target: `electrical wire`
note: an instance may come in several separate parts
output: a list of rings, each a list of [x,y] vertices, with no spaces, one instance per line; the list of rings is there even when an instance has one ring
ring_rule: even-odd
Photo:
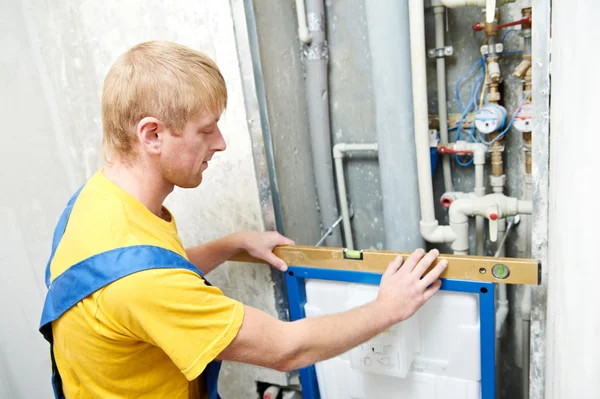
[[[510,29],[506,31],[503,35],[501,39],[501,42],[504,43],[505,39],[508,35],[509,34],[512,32],[518,32],[518,30],[514,29]]]

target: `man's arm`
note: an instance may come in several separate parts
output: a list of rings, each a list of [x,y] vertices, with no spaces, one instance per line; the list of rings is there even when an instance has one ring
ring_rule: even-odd
[[[423,274],[440,253],[435,250],[424,256],[423,250],[416,250],[406,261],[403,266],[401,257],[390,263],[382,278],[378,296],[375,301],[343,313],[319,317],[303,319],[295,322],[283,322],[251,307],[245,307],[244,321],[235,339],[218,357],[220,359],[248,363],[283,371],[295,370],[341,354],[361,344],[395,324],[407,319],[438,291],[441,284],[438,278],[447,266],[447,261],[442,261],[423,277]]]
[[[218,266],[226,261],[234,255],[244,250],[249,252],[254,257],[265,260],[272,265],[283,271],[287,269],[286,263],[272,253],[273,248],[280,245],[294,245],[293,241],[275,232],[267,232],[263,233],[252,232],[236,233],[220,239],[185,250],[189,259],[203,274],[207,274]]]

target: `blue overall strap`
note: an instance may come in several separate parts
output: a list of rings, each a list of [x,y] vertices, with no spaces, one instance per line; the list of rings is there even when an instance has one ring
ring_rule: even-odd
[[[65,399],[62,385],[62,381],[54,358],[53,347],[52,323],[80,301],[102,288],[128,275],[146,270],[172,268],[187,269],[205,278],[198,268],[182,256],[172,251],[155,246],[143,245],[124,247],[104,252],[86,259],[70,267],[50,283],[50,267],[57,248],[64,234],[71,211],[80,192],[81,187],[72,197],[60,218],[54,233],[51,255],[47,265],[46,274],[46,283],[49,289],[45,301],[40,326],[40,331],[51,346],[52,376],[52,383],[56,399]],[[221,362],[215,361],[208,364],[204,372],[206,379],[206,386],[210,399],[220,399],[217,389],[218,385],[218,378]],[[206,285],[211,284],[205,279]]]
[[[49,288],[44,305],[40,326],[42,327],[56,320],[63,314],[82,300],[102,288],[128,275],[142,271],[153,269],[170,268],[186,269],[203,276],[199,269],[186,259],[173,251],[150,245],[138,245],[113,249],[88,258],[72,266],[53,280]]]
[[[81,186],[75,193],[71,198],[68,203],[66,207],[61,215],[54,232],[53,237],[51,253],[46,269],[45,274],[45,282],[48,289],[50,285],[51,274],[50,270],[51,263],[54,257],[56,250],[61,239],[64,234],[68,220],[75,202],[84,186]]]

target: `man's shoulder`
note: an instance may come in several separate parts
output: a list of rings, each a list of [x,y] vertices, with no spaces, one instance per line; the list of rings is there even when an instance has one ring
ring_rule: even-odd
[[[134,298],[138,296],[145,298],[154,296],[159,297],[174,294],[182,290],[200,290],[204,288],[208,288],[205,281],[199,274],[184,268],[161,268],[159,267],[145,270],[130,274],[117,280],[106,286],[105,293],[113,295],[118,299]]]

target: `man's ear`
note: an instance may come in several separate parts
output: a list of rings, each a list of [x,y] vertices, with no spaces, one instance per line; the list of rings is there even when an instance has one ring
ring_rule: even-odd
[[[165,128],[163,123],[159,120],[153,117],[145,117],[138,122],[136,130],[136,133],[142,149],[150,155],[158,155],[161,153],[163,134]]]

